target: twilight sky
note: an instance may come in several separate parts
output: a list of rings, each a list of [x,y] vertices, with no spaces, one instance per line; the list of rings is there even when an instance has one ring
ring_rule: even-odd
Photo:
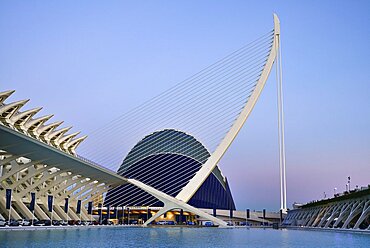
[[[285,108],[288,198],[288,204],[322,198],[325,191],[331,197],[336,186],[340,192],[344,190],[347,176],[352,176],[352,186],[370,184],[370,13],[370,1],[364,1],[244,1],[62,1],[0,1],[0,91],[16,89],[12,100],[31,98],[29,107],[44,106],[42,114],[55,113],[54,120],[61,120],[86,134],[160,93],[226,55],[271,30],[273,26],[272,12],[276,12],[281,19]],[[238,208],[278,210],[279,206],[279,175],[277,136],[276,79],[272,73],[264,90],[251,115],[237,138],[220,164],[223,174],[227,176]]]

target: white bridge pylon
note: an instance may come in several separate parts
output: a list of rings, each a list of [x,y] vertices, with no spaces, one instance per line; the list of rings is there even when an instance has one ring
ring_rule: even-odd
[[[223,156],[241,129],[254,107],[265,85],[271,71],[274,63],[277,59],[280,42],[280,22],[278,16],[274,13],[274,35],[273,42],[267,61],[254,90],[249,99],[246,103],[240,114],[226,135],[218,146],[201,168],[182,190],[178,194],[176,198],[180,202],[176,202],[170,199],[162,200],[165,204],[163,210],[158,212],[149,219],[144,225],[148,224],[155,219],[159,217],[167,211],[176,208],[182,208],[179,203],[185,203],[189,201],[216,166]],[[284,211],[286,207],[285,175],[281,173],[280,177],[281,177],[282,210]],[[285,163],[283,173],[285,174]],[[139,188],[146,189],[143,186]],[[223,227],[222,223],[219,224]],[[212,219],[209,216],[208,219]]]

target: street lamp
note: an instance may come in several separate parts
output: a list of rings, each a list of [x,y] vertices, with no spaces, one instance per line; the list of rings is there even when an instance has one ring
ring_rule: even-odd
[[[130,208],[127,208],[128,214],[127,212],[128,219],[128,223],[127,223],[129,226],[130,222]]]
[[[351,180],[350,176],[348,176],[348,191],[350,191],[350,180]]]
[[[126,206],[122,206],[123,217],[122,224],[125,225],[125,213],[124,212],[126,208]]]
[[[348,191],[348,184],[346,184],[346,191]]]

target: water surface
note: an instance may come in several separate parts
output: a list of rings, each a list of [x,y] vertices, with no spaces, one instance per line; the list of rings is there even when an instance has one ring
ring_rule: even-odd
[[[21,247],[61,247],[129,247],[258,247],[285,247],[289,248],[322,247],[370,247],[370,235],[364,234],[357,234],[329,232],[290,230],[256,229],[243,229],[193,228],[142,228],[116,227],[114,228],[96,228],[49,230],[11,231],[0,231],[0,247],[10,247],[14,248]]]

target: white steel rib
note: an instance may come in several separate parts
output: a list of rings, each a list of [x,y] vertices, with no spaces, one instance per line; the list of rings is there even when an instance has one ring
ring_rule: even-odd
[[[176,198],[185,202],[188,202],[195,193],[210,174],[227,150],[241,129],[255,105],[264,87],[272,68],[274,62],[277,56],[276,50],[279,46],[279,42],[278,37],[280,34],[280,23],[277,15],[274,13],[274,35],[273,44],[271,50],[264,68],[253,92],[240,114],[230,129],[216,149],[211,155],[201,168],[196,174],[188,183],[179,193]]]

